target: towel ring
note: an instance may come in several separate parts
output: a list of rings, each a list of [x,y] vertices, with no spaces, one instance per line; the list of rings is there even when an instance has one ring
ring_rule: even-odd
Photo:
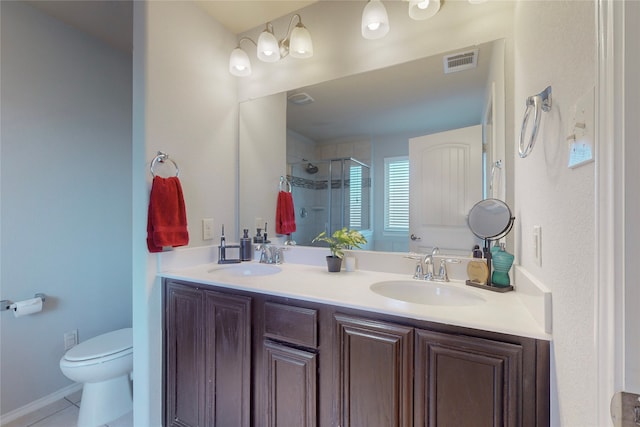
[[[280,178],[279,187],[279,191],[286,191],[290,193],[292,192],[292,188],[291,184],[287,179],[282,176]],[[288,186],[288,190],[287,188]]]
[[[174,160],[170,159],[168,154],[164,153],[165,152],[158,151],[157,155],[152,161],[150,165],[150,171],[153,177],[157,176],[154,172],[154,167],[158,162],[163,164],[166,160],[172,163],[175,169],[175,176],[177,177],[179,174],[179,168],[177,164]]]
[[[541,111],[547,112],[550,111],[552,105],[551,92],[551,86],[549,86],[539,94],[528,97],[526,103],[526,109],[522,125],[519,142],[519,156],[523,158],[527,157],[531,152],[535,144],[540,123],[541,117]],[[528,123],[532,110],[534,114],[534,122],[530,137],[528,142],[525,147],[525,136]]]

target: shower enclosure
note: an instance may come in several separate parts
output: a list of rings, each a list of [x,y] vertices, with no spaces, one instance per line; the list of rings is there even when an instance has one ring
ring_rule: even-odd
[[[305,161],[288,164],[288,179],[292,186],[292,193],[296,214],[296,221],[297,231],[291,235],[297,244],[308,246],[320,232],[325,231],[330,234],[336,230],[345,227],[358,230],[368,230],[370,226],[371,180],[370,167],[364,163],[353,158],[340,158],[327,160]]]

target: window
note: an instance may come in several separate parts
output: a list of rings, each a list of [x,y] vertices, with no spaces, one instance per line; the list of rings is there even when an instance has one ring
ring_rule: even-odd
[[[358,229],[362,229],[362,187],[362,166],[351,166],[350,169],[349,196],[349,220],[350,228]]]
[[[409,160],[407,156],[395,157],[385,158],[384,209],[385,207],[384,226],[384,230],[394,232],[407,232],[409,229]]]

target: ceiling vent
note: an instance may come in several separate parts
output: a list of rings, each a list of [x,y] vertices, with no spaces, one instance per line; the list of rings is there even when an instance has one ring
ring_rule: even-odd
[[[308,94],[304,92],[298,92],[300,93],[295,93],[288,96],[288,101],[296,105],[305,105],[314,102],[314,99]]]
[[[469,69],[476,68],[477,65],[478,49],[474,49],[474,50],[452,54],[444,57],[443,59],[444,65],[444,70],[445,74],[461,71]]]

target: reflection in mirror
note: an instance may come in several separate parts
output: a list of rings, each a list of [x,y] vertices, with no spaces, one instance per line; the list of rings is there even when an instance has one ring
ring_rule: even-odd
[[[335,231],[345,227],[360,230],[369,241],[371,192],[370,166],[356,159],[349,157],[343,158],[325,159],[312,162],[304,158],[301,162],[289,163],[289,179],[292,185],[292,191],[297,209],[296,217],[297,231],[294,233],[296,244],[309,246],[317,235],[324,230],[330,236]]]
[[[409,139],[475,126],[481,130],[474,132],[478,155],[473,154],[474,167],[467,174],[474,174],[469,181],[482,184],[474,191],[467,190],[464,183],[457,183],[455,187],[470,194],[463,198],[441,191],[438,200],[432,200],[427,205],[441,212],[436,203],[452,205],[452,200],[463,199],[459,207],[465,236],[470,235],[463,217],[479,198],[497,195],[501,178],[491,166],[496,160],[494,142],[497,131],[494,127],[496,104],[503,105],[504,101],[495,99],[496,85],[504,85],[504,41],[500,40],[398,65],[298,89],[288,93],[287,114],[287,152],[288,174],[294,186],[298,230],[294,237],[298,244],[306,245],[321,231],[331,232],[343,226],[362,230],[369,242],[369,249],[388,251],[409,251],[409,234],[425,230],[417,224],[410,224],[410,197],[417,198],[417,193],[408,188],[418,188],[420,183],[409,182]],[[436,234],[420,236],[419,245],[410,246],[426,250],[433,246],[462,251],[468,249],[470,239],[444,239],[441,231],[451,224],[443,223]],[[370,166],[371,177],[353,181],[352,175],[357,177],[359,164]],[[329,173],[328,168],[335,163],[330,159],[354,159]],[[458,70],[449,69],[454,61],[469,62]],[[312,176],[305,168],[310,164],[318,167],[318,172]],[[370,213],[370,221],[362,221],[362,217]],[[451,182],[449,177],[432,182]],[[370,192],[369,198],[358,198]]]
[[[305,245],[322,230],[330,232],[341,226],[362,230],[369,243],[366,249],[408,252],[412,226],[409,219],[409,202],[414,195],[410,188],[414,183],[409,182],[409,139],[462,128],[479,127],[477,139],[482,148],[475,181],[483,187],[477,196],[467,198],[461,210],[463,218],[477,200],[483,197],[504,198],[504,179],[500,175],[491,180],[491,164],[504,158],[504,40],[497,40],[426,58],[293,90],[286,93],[286,174],[292,183],[297,229],[292,238],[300,245]],[[240,177],[252,176],[250,188],[240,186],[240,223],[250,225],[254,217],[266,217],[273,208],[262,209],[253,191],[260,179],[253,168],[247,170],[243,164],[252,151],[243,154],[244,141],[241,133],[240,147],[241,153]],[[446,73],[455,59],[465,60],[471,54],[472,67],[464,67],[459,71]],[[427,249],[434,246],[443,247],[438,236],[421,236],[421,247]],[[450,247],[469,252],[468,239]],[[263,129],[255,131],[274,144],[282,138],[266,137]],[[462,223],[467,235],[471,235],[463,219]],[[271,182],[275,177],[262,177]],[[254,104],[258,99],[242,104]]]

